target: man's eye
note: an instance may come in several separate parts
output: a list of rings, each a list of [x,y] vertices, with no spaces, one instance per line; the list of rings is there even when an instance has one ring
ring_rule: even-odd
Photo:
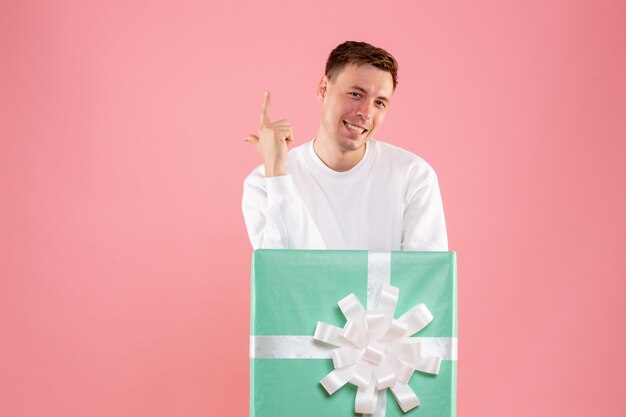
[[[358,93],[354,92],[350,92],[349,94],[354,97],[358,97],[361,95]]]
[[[385,107],[385,103],[379,100],[379,101],[376,102],[378,106],[379,105],[381,107]]]

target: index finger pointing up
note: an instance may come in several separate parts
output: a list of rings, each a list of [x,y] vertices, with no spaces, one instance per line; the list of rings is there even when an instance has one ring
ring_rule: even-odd
[[[262,109],[261,117],[261,121],[260,122],[261,126],[269,125],[270,123],[270,111],[271,95],[269,91],[266,91],[265,94]]]

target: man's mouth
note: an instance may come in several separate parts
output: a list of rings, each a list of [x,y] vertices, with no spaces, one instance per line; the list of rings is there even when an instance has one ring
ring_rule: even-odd
[[[343,122],[346,127],[352,132],[353,132],[358,135],[360,135],[368,131],[368,130],[360,126],[349,123],[348,122],[344,120]]]

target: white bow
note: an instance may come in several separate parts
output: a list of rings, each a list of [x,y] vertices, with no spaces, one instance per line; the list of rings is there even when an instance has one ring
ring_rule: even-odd
[[[439,374],[441,358],[436,356],[422,356],[420,340],[410,337],[422,329],[432,321],[433,316],[424,304],[416,305],[396,320],[394,316],[399,294],[399,288],[383,284],[375,309],[366,311],[356,296],[351,294],[340,300],[338,304],[347,321],[342,329],[319,321],[315,330],[314,339],[337,347],[330,352],[335,369],[319,381],[330,395],[349,382],[358,387],[355,402],[355,413],[374,414],[379,391],[389,388],[403,411],[407,412],[420,404],[418,397],[408,384],[410,378],[415,370],[433,374]]]

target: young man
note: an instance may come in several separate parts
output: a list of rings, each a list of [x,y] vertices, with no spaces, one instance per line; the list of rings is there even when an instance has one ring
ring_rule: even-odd
[[[407,250],[447,251],[447,234],[438,182],[434,170],[421,158],[398,147],[375,140],[373,136],[383,122],[397,83],[397,62],[387,51],[363,42],[348,41],[336,47],[329,56],[325,72],[317,88],[317,98],[322,106],[322,114],[317,134],[313,140],[289,151],[288,146],[293,139],[292,127],[287,120],[270,121],[270,94],[266,91],[258,135],[248,135],[245,140],[255,145],[264,163],[253,171],[245,181],[242,206],[249,237],[254,248],[319,249],[354,249],[384,251]]]

